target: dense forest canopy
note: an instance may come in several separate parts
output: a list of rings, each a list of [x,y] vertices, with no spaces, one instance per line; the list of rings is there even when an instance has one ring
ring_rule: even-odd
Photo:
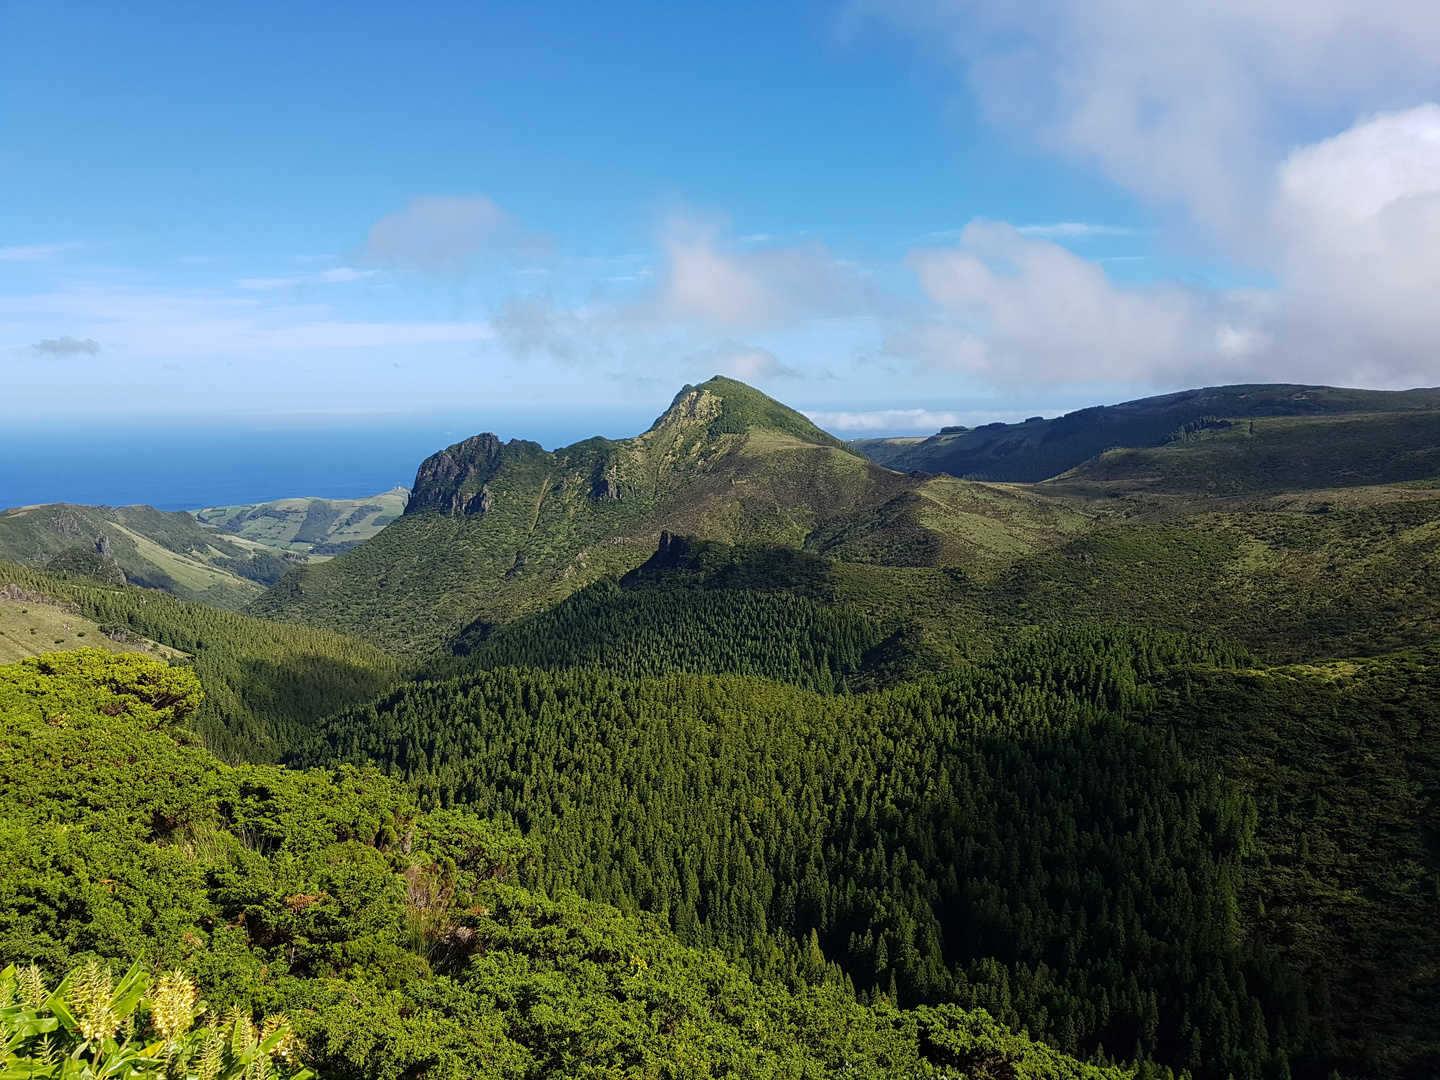
[[[187,1039],[257,1047],[267,1023],[297,1038],[293,1062],[327,1077],[1189,1077],[1193,1080],[1418,1080],[1440,1074],[1440,497],[1433,459],[1434,398],[1305,387],[1227,387],[1022,425],[941,434],[925,450],[1069,471],[1042,484],[994,484],[881,468],[743,383],[715,380],[686,389],[643,436],[556,449],[479,435],[426,459],[408,513],[329,562],[292,569],[245,615],[127,583],[101,552],[63,549],[46,570],[0,564],[0,627],[29,659],[0,668],[0,958],[31,991],[74,972],[144,981],[181,968],[211,1011]],[[113,651],[44,652],[38,631],[69,619]],[[29,1006],[18,1054],[36,1066],[42,1017]],[[154,1007],[138,1004],[126,1040],[146,1038]],[[1118,433],[1131,440],[1077,463],[1067,459]]]

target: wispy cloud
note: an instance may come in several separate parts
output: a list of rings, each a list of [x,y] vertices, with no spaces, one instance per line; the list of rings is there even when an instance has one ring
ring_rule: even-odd
[[[31,346],[34,352],[53,357],[72,357],[86,355],[93,356],[100,353],[101,348],[98,342],[90,338],[76,339],[67,335],[54,339],[42,339]]]
[[[920,408],[864,411],[804,411],[805,415],[823,429],[834,431],[917,431],[934,432],[941,427],[959,424],[958,413],[937,411]]]
[[[29,321],[61,321],[84,327],[90,336],[44,339],[31,349],[52,356],[94,355],[100,348],[96,338],[118,343],[107,350],[119,360],[224,357],[242,359],[259,355],[487,341],[495,335],[487,321],[344,320],[325,306],[275,303],[263,296],[247,297],[197,290],[142,289],[84,284],[58,292],[0,298],[0,333],[15,340]]]
[[[80,248],[85,245],[71,243],[26,245],[0,247],[0,262],[37,263],[52,261]]]
[[[413,196],[406,205],[381,217],[370,228],[360,259],[433,273],[456,271],[475,259],[485,257],[539,257],[551,250],[548,238],[526,230],[520,219],[483,194],[467,195],[426,194]]]
[[[1051,239],[1080,239],[1096,237],[1142,236],[1142,230],[1124,227],[1076,222],[1062,222],[1051,224],[1037,224],[1016,226],[1016,231],[1023,236]]]
[[[365,280],[373,277],[380,272],[375,269],[361,270],[346,266],[342,266],[311,275],[239,279],[236,283],[238,287],[252,291],[270,291],[288,288],[304,288],[316,285],[341,284]]]

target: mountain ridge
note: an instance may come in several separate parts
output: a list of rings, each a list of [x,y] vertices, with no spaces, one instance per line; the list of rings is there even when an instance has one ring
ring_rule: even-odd
[[[1017,424],[992,423],[975,428],[945,429],[924,439],[855,439],[851,445],[877,462],[899,470],[919,469],[996,482],[1036,483],[1056,477],[1111,449],[1161,446],[1205,425],[1206,421],[1369,413],[1440,413],[1440,388],[1380,391],[1297,384],[1238,384],[1195,389],[1077,410],[1052,419],[1036,417]]]
[[[480,434],[430,456],[420,466],[407,512],[378,536],[324,565],[298,567],[246,609],[261,616],[341,627],[399,652],[424,652],[478,624],[502,623],[548,606],[604,576],[625,574],[650,557],[664,531],[729,543],[764,543],[803,548],[855,562],[936,565],[949,561],[983,562],[1045,547],[1080,527],[1079,516],[1059,501],[944,477],[897,473],[867,460],[796,412],[741,383],[720,376],[698,386],[686,386],[647,431],[624,441],[592,438],[550,452],[532,442]]]

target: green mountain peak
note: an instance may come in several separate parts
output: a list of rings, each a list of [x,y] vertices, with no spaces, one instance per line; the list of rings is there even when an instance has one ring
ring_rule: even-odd
[[[760,428],[790,435],[803,441],[849,450],[843,442],[818,427],[804,415],[743,382],[717,374],[709,380],[698,385],[687,384],[677,393],[670,406],[652,425],[647,434],[672,425],[703,422],[711,436],[746,433],[752,428]]]
[[[1027,495],[981,490],[963,481],[897,473],[869,462],[794,410],[739,381],[719,376],[683,389],[647,432],[625,440],[594,438],[550,451],[533,442],[478,435],[433,454],[420,465],[405,515],[373,539],[323,565],[300,566],[249,607],[254,614],[348,631],[398,653],[425,653],[449,640],[550,606],[602,577],[623,575],[649,559],[664,533],[729,544],[770,545],[843,560],[894,566],[971,564],[1049,544],[1073,511]]]

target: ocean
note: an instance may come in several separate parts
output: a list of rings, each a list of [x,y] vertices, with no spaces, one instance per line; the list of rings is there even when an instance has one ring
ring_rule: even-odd
[[[173,418],[6,420],[0,431],[0,508],[52,502],[115,506],[145,504],[169,511],[252,503],[290,497],[357,498],[412,484],[417,466],[429,454],[484,430],[507,438],[532,439],[550,450],[597,434],[619,439],[644,431],[654,419],[653,411],[509,410],[486,412],[392,416],[292,416]]]

